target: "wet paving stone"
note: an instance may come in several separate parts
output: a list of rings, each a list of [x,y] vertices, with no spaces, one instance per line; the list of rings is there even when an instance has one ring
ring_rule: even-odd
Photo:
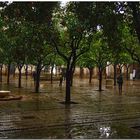
[[[25,139],[60,138],[75,138],[80,139],[87,138],[85,139],[102,138],[129,138],[140,138],[139,128],[140,124],[140,81],[133,81],[133,85],[129,82],[125,83],[123,90],[123,94],[121,95],[118,94],[117,88],[111,88],[107,89],[103,85],[104,91],[100,92],[97,91],[97,80],[93,80],[94,84],[92,86],[88,84],[88,79],[84,79],[82,82],[79,78],[74,80],[74,85],[72,88],[72,101],[79,104],[72,104],[69,106],[59,103],[64,101],[65,95],[65,87],[60,88],[57,81],[52,85],[47,81],[41,81],[41,93],[34,93],[33,81],[29,80],[27,83],[24,78],[21,84],[23,84],[21,89],[15,88],[17,84],[16,81],[12,83],[9,88],[5,83],[1,86],[5,89],[10,89],[12,95],[20,95],[24,98],[18,101],[0,101],[0,138],[8,138],[13,139],[18,138]]]

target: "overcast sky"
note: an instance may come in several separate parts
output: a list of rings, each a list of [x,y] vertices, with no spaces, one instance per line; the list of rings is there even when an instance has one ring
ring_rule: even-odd
[[[61,6],[65,6],[68,1],[69,0],[65,1],[67,0],[63,0],[62,2],[61,0]]]

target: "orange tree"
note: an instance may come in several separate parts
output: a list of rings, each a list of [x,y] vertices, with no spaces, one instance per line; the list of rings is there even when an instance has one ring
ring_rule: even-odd
[[[53,44],[54,47],[59,55],[62,57],[66,64],[66,90],[65,103],[68,104],[72,103],[71,100],[71,85],[75,68],[76,63],[79,57],[89,50],[90,45],[91,41],[90,38],[91,40],[92,33],[90,32],[86,29],[86,25],[82,24],[81,23],[78,19],[76,15],[71,11],[73,10],[69,10],[68,7],[66,7],[61,9],[54,14],[53,20],[53,24],[52,31],[50,35],[51,36],[50,43]]]
[[[8,23],[8,25],[4,22],[5,23],[3,27],[3,31],[2,35],[3,33],[3,38],[0,39],[2,39],[1,44],[1,46],[3,54],[2,57],[3,55],[3,64],[7,65],[7,84],[9,84],[10,80],[10,73],[11,65],[14,61],[13,55],[14,47],[14,42],[13,38],[14,28],[11,28],[12,24],[10,23]]]
[[[107,61],[108,63],[111,59],[111,52],[107,43],[105,40],[105,36],[104,38],[102,31],[101,30],[97,30],[97,31],[94,35],[94,37],[92,41],[90,50],[82,56],[84,58],[84,62],[88,67],[95,66],[98,68],[98,72],[99,86],[99,91],[102,91],[102,75],[103,71],[106,67],[107,65]]]
[[[39,92],[39,88],[40,74],[43,67],[45,65],[44,62],[46,62],[47,57],[52,51],[51,52],[51,47],[47,44],[47,40],[48,38],[47,33],[49,29],[49,27],[51,23],[51,19],[53,10],[57,4],[57,2],[14,2],[7,4],[3,11],[4,19],[5,19],[9,22],[11,22],[11,20],[14,25],[18,25],[24,23],[25,23],[25,28],[23,32],[24,36],[24,42],[20,42],[21,43],[20,48],[17,45],[16,49],[15,56],[22,57],[17,54],[18,52],[22,52],[22,55],[25,51],[28,56],[28,57],[26,60],[28,63],[36,65],[36,77],[35,92]],[[21,49],[21,46],[26,46],[27,48],[24,52],[24,49]],[[19,44],[19,41],[20,40],[15,40],[18,41]],[[24,57],[23,55],[22,59]],[[18,65],[21,66],[21,64]],[[49,63],[48,61],[47,64]]]

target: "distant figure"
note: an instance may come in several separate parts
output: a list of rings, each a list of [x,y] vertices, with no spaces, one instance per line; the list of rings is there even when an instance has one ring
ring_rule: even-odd
[[[120,95],[122,92],[123,79],[122,74],[121,73],[117,78],[117,80],[119,91]]]
[[[62,72],[60,75],[60,81],[59,86],[62,86],[63,78]]]
[[[62,75],[64,82],[66,78],[66,72],[63,72]]]
[[[66,77],[66,69],[64,68],[60,69],[62,70],[61,74],[62,73],[63,80],[65,81]]]
[[[33,75],[34,83],[35,85],[36,77],[36,71],[33,71]]]

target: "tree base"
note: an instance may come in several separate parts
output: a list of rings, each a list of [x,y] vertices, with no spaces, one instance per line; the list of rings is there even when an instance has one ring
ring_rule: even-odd
[[[25,88],[21,86],[21,87],[16,86],[15,88]]]
[[[68,105],[71,104],[79,104],[77,102],[69,101],[71,102],[62,101],[64,102],[59,102],[59,103],[67,105],[68,103]]]
[[[94,91],[99,91],[100,92],[105,91],[103,89],[101,90],[98,89]]]

